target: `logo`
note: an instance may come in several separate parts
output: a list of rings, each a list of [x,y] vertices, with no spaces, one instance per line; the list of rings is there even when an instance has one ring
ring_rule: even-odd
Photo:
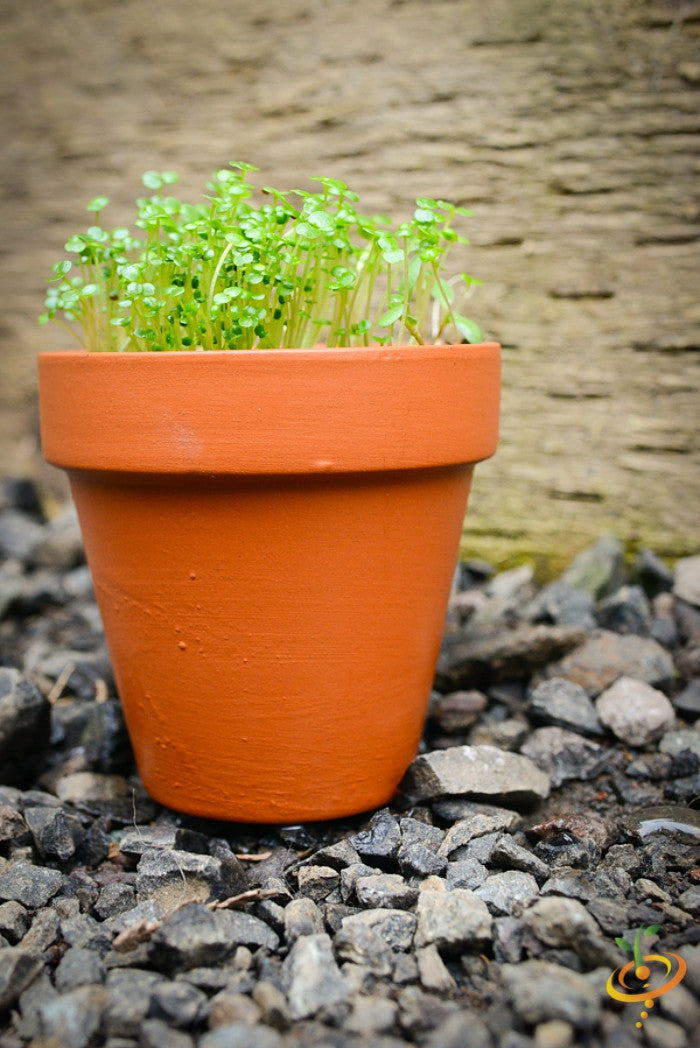
[[[640,1013],[640,1019],[635,1024],[637,1028],[642,1028],[642,1021],[648,1017],[649,1011],[654,1005],[654,999],[668,992],[680,983],[686,972],[686,964],[680,956],[674,953],[663,954],[659,953],[643,954],[643,938],[651,936],[659,931],[660,925],[652,925],[637,929],[633,945],[620,936],[614,940],[623,950],[633,953],[633,959],[613,972],[609,977],[606,984],[607,993],[614,999],[625,1003],[643,1002],[644,1008]]]

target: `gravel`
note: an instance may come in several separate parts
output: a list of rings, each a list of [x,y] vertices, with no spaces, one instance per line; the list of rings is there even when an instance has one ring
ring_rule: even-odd
[[[18,496],[0,505],[0,652],[0,1047],[15,1048],[34,1043],[81,1048],[249,1048],[397,1048],[408,1043],[434,1048],[616,1048],[639,1043],[692,1046],[700,1015],[700,812],[700,713],[698,557],[669,566],[650,549],[629,563],[618,540],[606,537],[579,556],[560,578],[538,587],[530,568],[500,573],[479,564],[457,576],[423,741],[393,803],[379,811],[334,823],[264,828],[198,820],[164,809],[146,796],[135,769],[71,508],[47,523],[29,482],[4,487]],[[689,967],[681,984],[655,999],[656,1009],[637,1030],[638,1005],[611,1000],[606,979],[629,958],[617,942],[654,925],[649,952],[683,957]]]

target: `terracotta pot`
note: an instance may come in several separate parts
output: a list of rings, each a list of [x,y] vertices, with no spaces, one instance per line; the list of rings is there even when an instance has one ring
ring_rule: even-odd
[[[182,812],[223,819],[283,823],[334,818],[388,803],[419,744],[442,633],[473,466],[496,450],[499,405],[499,346],[484,345],[145,354],[45,353],[39,359],[41,433],[45,458],[68,471],[130,737],[144,785],[155,799]]]

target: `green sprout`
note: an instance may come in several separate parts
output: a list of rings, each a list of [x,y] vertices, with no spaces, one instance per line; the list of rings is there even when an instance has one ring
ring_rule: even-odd
[[[69,239],[64,247],[71,257],[54,265],[41,322],[55,321],[65,326],[89,351],[122,351],[215,350],[440,342],[451,341],[479,342],[483,337],[477,324],[459,311],[461,302],[478,282],[465,274],[445,277],[445,258],[453,244],[469,242],[452,228],[455,221],[471,212],[442,200],[418,198],[412,218],[394,227],[386,217],[361,215],[356,208],[358,197],[343,181],[317,177],[318,191],[262,189],[263,202],[255,206],[248,173],[257,169],[241,162],[213,174],[202,202],[190,205],[169,194],[179,177],[173,172],[146,171],[142,181],[152,195],[136,200],[135,233],[127,228],[104,229],[99,220],[109,198],[97,196],[86,206],[96,224]]]
[[[634,944],[630,944],[625,938],[621,937],[614,938],[616,943],[622,949],[633,953],[635,965],[635,971],[639,974],[641,978],[648,977],[648,971],[644,964],[644,956],[642,948],[642,939],[656,934],[661,927],[657,923],[649,926],[639,928],[635,935]]]

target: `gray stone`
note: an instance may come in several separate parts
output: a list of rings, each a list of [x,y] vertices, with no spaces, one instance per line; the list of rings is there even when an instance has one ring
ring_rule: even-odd
[[[139,1048],[193,1048],[194,1043],[192,1037],[182,1030],[173,1029],[164,1020],[149,1018],[144,1021],[139,1032]],[[113,1040],[105,1048],[118,1048]],[[122,1048],[131,1048],[131,1042],[127,1043]]]
[[[260,1010],[263,1022],[268,1026],[281,1031],[287,1030],[291,1024],[291,1018],[286,998],[280,989],[270,981],[262,979],[255,984],[252,993],[253,1000]]]
[[[452,861],[472,860],[485,865],[490,865],[493,851],[505,835],[501,833],[497,832],[482,835],[474,838],[465,845],[457,849],[452,855]]]
[[[523,924],[546,946],[557,948],[570,948],[579,956],[586,966],[591,968],[601,964],[611,963],[614,967],[617,958],[616,949],[607,941],[602,939],[597,923],[591,916],[582,902],[572,898],[566,898],[550,895],[538,899],[527,908],[522,915]]]
[[[687,912],[695,916],[700,916],[700,887],[693,886],[684,892],[678,897],[678,905]]]
[[[456,1013],[458,1006],[456,1002],[441,998],[432,993],[427,993],[416,986],[409,986],[398,993],[399,1015],[399,1022],[402,1030],[412,1042],[422,1040],[422,1036],[428,1031],[440,1026],[447,1018]]]
[[[54,999],[58,996],[47,968],[45,967],[32,980],[19,996],[14,1009],[14,1025],[19,1036],[33,1044],[38,1040],[40,1034],[39,1027],[39,1009],[48,1001]],[[43,968],[43,961],[37,957],[36,962]]]
[[[374,814],[368,828],[350,838],[350,842],[363,860],[367,860],[381,866],[396,859],[401,842],[401,834],[398,822],[388,809],[384,809]]]
[[[260,1009],[250,996],[229,986],[217,994],[212,998],[208,1008],[207,1022],[210,1029],[226,1026],[232,1023],[244,1023],[250,1027],[255,1026],[261,1019],[262,1014]]]
[[[624,555],[624,548],[620,540],[612,536],[603,536],[592,545],[581,552],[561,576],[561,581],[569,586],[586,591],[598,599],[616,591],[626,581],[627,577]]]
[[[4,1011],[10,1007],[37,976],[42,968],[42,962],[19,947],[5,947],[0,950],[0,1010]]]
[[[508,812],[503,816],[499,812],[493,813],[475,813],[457,821],[446,833],[439,849],[439,853],[447,857],[452,856],[457,850],[476,838],[494,834],[507,828],[513,820],[508,818]]]
[[[132,909],[136,903],[134,886],[127,883],[115,882],[106,885],[101,889],[93,910],[101,920],[105,920]]]
[[[343,1028],[352,1034],[365,1038],[369,1038],[376,1034],[392,1030],[396,1022],[398,1011],[398,1006],[395,1001],[376,995],[358,996],[354,1000],[352,1010],[343,1024]]]
[[[601,994],[585,976],[554,963],[538,960],[527,960],[518,964],[503,964],[500,970],[506,994],[506,998],[522,1021],[533,1024],[554,1020],[569,1022],[578,1029],[591,1030],[596,1026],[601,1010]]]
[[[467,857],[449,863],[445,875],[448,888],[463,888],[474,890],[482,884],[488,876],[488,868],[476,859]]]
[[[651,1048],[688,1048],[688,1041],[684,1030],[676,1024],[657,1015],[653,1015],[644,1021],[644,1031],[645,1043]]]
[[[356,863],[360,862],[360,857],[356,850],[349,839],[344,838],[334,844],[321,848],[314,853],[314,859],[318,862],[339,870]]]
[[[27,908],[36,909],[46,905],[49,901],[62,887],[64,880],[63,874],[56,870],[23,862],[18,862],[8,868],[5,872],[0,874],[0,899],[18,901]]]
[[[481,713],[486,709],[488,702],[487,697],[481,692],[473,690],[451,692],[444,696],[439,694],[430,705],[429,716],[445,734],[457,734],[465,732],[475,723]]]
[[[664,1017],[679,1024],[691,1035],[700,1028],[700,1004],[691,991],[685,984],[685,981],[674,988],[674,994],[664,994],[662,999],[658,999],[659,1008]]]
[[[652,622],[652,610],[648,599],[640,585],[624,586],[598,603],[595,612],[597,622],[600,627],[622,634],[632,634],[645,635],[649,632]]]
[[[12,944],[15,944],[21,940],[30,926],[30,917],[25,908],[19,903],[14,900],[0,904],[0,934]]]
[[[456,982],[445,965],[435,945],[431,944],[416,951],[416,957],[421,985],[428,991],[450,994],[456,989]]]
[[[571,1024],[562,1020],[553,1019],[543,1023],[538,1024],[534,1032],[534,1041],[537,1048],[570,1048],[574,1044],[575,1030]]]
[[[165,1020],[170,1026],[174,1026],[179,1029],[189,1029],[196,1025],[208,1005],[208,999],[206,994],[192,985],[182,981],[175,982],[165,981],[156,985],[152,993],[149,1011],[150,1016]]]
[[[84,559],[84,553],[81,533],[76,511],[73,505],[69,504],[52,517],[31,550],[32,562],[40,566],[66,571],[80,564]]]
[[[224,859],[183,851],[154,848],[144,851],[138,863],[136,879],[136,890],[139,901],[154,897],[169,909],[186,901],[207,901],[213,898],[227,898],[246,890],[248,884],[240,863],[232,857]]]
[[[38,911],[33,920],[30,929],[25,935],[21,942],[22,949],[38,957],[43,955],[45,951],[57,941],[60,933],[60,918],[57,910],[45,908]]]
[[[645,549],[639,552],[635,559],[633,569],[635,578],[638,580],[649,597],[653,598],[659,594],[668,592],[672,589],[674,578],[673,573],[659,556],[653,550]]]
[[[370,928],[375,931],[392,950],[404,951],[409,949],[413,941],[417,920],[415,914],[400,910],[381,910],[369,910],[347,916],[343,919],[341,928],[344,933],[349,928],[352,934],[358,926]]]
[[[39,854],[44,858],[65,861],[73,857],[86,836],[80,819],[59,807],[25,807],[24,817],[34,839]]]
[[[0,510],[0,559],[6,559],[15,558],[20,561],[28,559],[33,550],[42,540],[44,536],[44,528],[39,524],[28,514],[18,509],[8,508]]]
[[[431,849],[437,850],[444,836],[444,831],[439,827],[416,818],[406,816],[399,819],[402,841],[402,847],[412,844],[420,844]]]
[[[472,795],[496,797],[512,803],[530,803],[547,797],[549,793],[549,779],[526,757],[502,751],[490,746],[462,746],[427,753],[415,758],[399,786],[403,792],[418,799],[429,799],[447,795]]]
[[[334,940],[334,951],[339,961],[347,961],[366,968],[374,975],[381,978],[392,974],[394,953],[391,947],[377,931],[367,924],[346,921],[336,934]]]
[[[482,946],[491,940],[491,917],[485,903],[473,892],[466,889],[456,888],[449,891],[438,891],[428,890],[421,892],[416,909],[417,923],[415,939],[416,948],[433,944],[442,952],[459,952],[463,949]]]
[[[166,914],[164,907],[151,898],[129,909],[121,910],[115,914],[104,919],[104,926],[117,935],[143,922],[150,923],[160,921]]]
[[[508,869],[519,870],[530,874],[538,881],[543,882],[549,875],[549,867],[531,851],[516,843],[511,836],[504,835],[497,842],[491,852],[490,860],[492,865]]]
[[[557,947],[574,945],[580,936],[597,934],[597,925],[584,906],[578,900],[553,896],[537,899],[522,915],[523,923],[535,933],[538,939],[546,945]]]
[[[54,977],[56,988],[63,993],[75,989],[79,986],[84,985],[100,984],[104,981],[106,974],[105,966],[99,955],[95,950],[77,947],[70,947],[61,959],[56,969]]]
[[[663,693],[638,680],[623,676],[601,694],[596,701],[596,710],[601,721],[622,741],[631,746],[642,747],[659,738],[673,727],[675,722],[675,715],[672,705]]]
[[[417,842],[402,844],[398,856],[399,868],[404,876],[417,876],[422,877],[443,873],[447,864],[446,858],[438,854],[433,848]]]
[[[27,832],[27,826],[21,813],[14,806],[7,804],[0,804],[0,843],[5,843],[13,841],[22,836]]]
[[[327,898],[340,884],[340,876],[338,871],[333,867],[311,864],[305,866],[301,866],[297,871],[298,884],[300,893],[318,903]]]
[[[700,718],[700,678],[693,678],[679,694],[674,697],[673,702],[675,709],[680,712],[684,719],[693,721]]]
[[[539,625],[525,625],[510,629],[497,629],[491,632],[461,638],[445,644],[439,658],[436,671],[436,684],[443,691],[486,686],[497,681],[527,679],[536,668],[547,666],[581,644],[587,636],[587,631],[577,626]]]
[[[688,989],[700,1000],[700,944],[693,945],[684,945],[678,948],[678,952],[685,962],[687,967],[686,974],[683,981],[683,985]]]
[[[539,891],[537,882],[531,874],[515,870],[509,870],[490,875],[482,884],[474,890],[474,894],[485,902],[491,914],[495,916],[514,915],[521,913],[523,908],[537,896]]]
[[[47,699],[32,682],[26,679],[14,668],[0,666],[0,782],[7,785],[25,786],[33,781],[41,766],[49,745],[51,708]]]
[[[60,920],[60,927],[61,937],[71,946],[95,950],[104,955],[111,947],[112,938],[111,934],[104,925],[88,915],[79,912],[74,915]]]
[[[409,885],[400,874],[375,874],[358,878],[355,884],[355,894],[361,906],[391,909],[408,909],[414,905],[418,897],[418,889]]]
[[[675,564],[673,592],[680,599],[696,607],[700,607],[700,555],[696,555],[679,559]]]
[[[39,1006],[39,1035],[51,1044],[55,1040],[64,1048],[87,1048],[100,1028],[103,1013],[107,1003],[107,994],[101,986],[82,986],[45,1002]]]
[[[150,826],[125,827],[119,838],[119,850],[124,854],[132,856],[142,856],[144,852],[156,849],[175,851],[186,851],[202,854],[208,854],[209,838],[204,834],[170,824],[159,824]]]
[[[592,594],[560,580],[556,580],[543,587],[525,609],[524,617],[533,623],[546,622],[561,625],[577,626],[587,630],[595,628],[596,622],[593,614],[594,598]]]
[[[426,1048],[492,1048],[494,1043],[488,1028],[479,1014],[473,1010],[461,1007],[459,1011],[447,1016],[427,1035],[427,1039],[423,1042]]]
[[[201,1035],[198,1042],[198,1048],[253,1048],[282,1048],[283,1042],[281,1036],[277,1031],[265,1026],[256,1026],[253,1034],[250,1026],[244,1023],[231,1023]]]
[[[324,1008],[347,1001],[349,997],[349,987],[336,965],[330,937],[324,933],[298,938],[284,962],[283,968],[288,982],[287,996],[291,1017],[296,1020],[311,1017]]]
[[[316,903],[311,898],[299,897],[292,900],[284,910],[284,917],[285,937],[287,942],[290,946],[301,936],[323,933],[324,929],[323,917]]]
[[[212,912],[198,902],[184,905],[165,920],[151,938],[149,956],[156,969],[170,972],[219,963],[231,955],[239,944],[255,948],[262,946],[273,950],[280,944],[277,935],[263,922],[251,915],[225,910]]]
[[[357,880],[361,877],[380,873],[382,872],[379,868],[361,863],[357,863],[344,868],[341,872],[340,880],[341,896],[344,902],[348,902],[355,897],[355,887]]]
[[[159,974],[141,969],[124,968],[108,971],[105,983],[107,998],[102,1021],[102,1032],[109,1037],[131,1037],[138,1038],[141,1027],[148,1014],[154,989],[163,982],[163,977]]]
[[[88,806],[105,803],[109,804],[121,801],[127,796],[131,802],[132,796],[132,790],[125,778],[119,775],[108,775],[90,771],[75,771],[62,776],[56,784],[56,794],[60,801],[72,804],[78,807]]]
[[[398,986],[406,986],[417,982],[419,977],[417,963],[413,954],[401,953],[394,954],[394,961],[392,975],[392,982]]]
[[[582,644],[558,662],[550,663],[544,672],[545,677],[564,677],[580,685],[592,698],[597,696],[622,676],[628,676],[657,687],[667,685],[673,680],[675,672],[672,657],[654,640],[633,635],[621,635],[605,630],[598,630]]]
[[[664,735],[659,744],[659,749],[662,753],[666,753],[675,756],[685,750],[689,750],[700,758],[700,731],[697,726],[693,728],[680,729],[673,731],[669,731]]]
[[[521,752],[546,774],[553,787],[557,787],[568,780],[583,780],[594,778],[600,771],[605,761],[606,751],[597,743],[578,734],[562,728],[552,726],[535,729],[521,748]]]
[[[504,831],[513,832],[521,822],[521,816],[510,809],[469,799],[465,797],[445,797],[432,801],[431,806],[432,811],[442,820],[449,823],[454,823],[460,820],[467,819],[478,814],[486,814],[500,817],[503,821],[501,827]]]
[[[588,695],[582,687],[569,680],[554,677],[540,683],[529,693],[526,711],[534,722],[557,726],[586,735],[598,736],[604,734],[594,706]]]
[[[501,720],[485,721],[475,726],[468,737],[471,745],[491,745],[503,750],[516,752],[526,737],[530,726],[525,716],[519,715]]]

